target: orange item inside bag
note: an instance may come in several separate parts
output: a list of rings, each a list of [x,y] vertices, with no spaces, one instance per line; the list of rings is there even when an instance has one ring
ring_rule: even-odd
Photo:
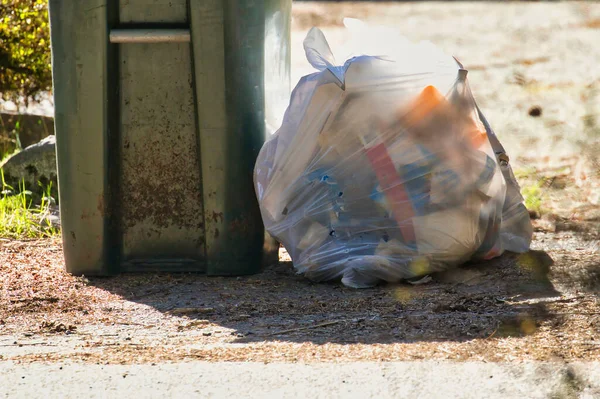
[[[487,138],[486,132],[476,122],[471,115],[461,115],[459,110],[452,104],[433,86],[430,85],[424,88],[417,98],[408,106],[408,110],[404,107],[398,111],[398,118],[409,128],[420,131],[427,131],[427,125],[434,122],[457,123],[461,123],[463,133],[469,140],[474,148],[478,148],[484,143]]]
[[[445,97],[433,86],[426,86],[415,100],[413,100],[409,107],[409,110],[406,114],[404,110],[400,112],[404,115],[401,115],[403,121],[410,127],[417,125],[427,117],[436,114],[442,114],[448,112],[449,108],[449,105]]]

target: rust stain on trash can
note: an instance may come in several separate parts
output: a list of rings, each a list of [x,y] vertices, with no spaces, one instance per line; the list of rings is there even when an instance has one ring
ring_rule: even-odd
[[[101,217],[104,217],[105,215],[104,196],[105,195],[101,194],[98,197],[98,201],[97,208]]]
[[[239,218],[235,219],[230,222],[229,227],[230,232],[243,235],[247,234],[252,231],[253,231],[253,227],[254,223],[247,218],[243,217],[244,218]]]
[[[223,212],[218,212],[213,211],[212,214],[212,219],[214,223],[216,223],[223,222],[224,218]]]

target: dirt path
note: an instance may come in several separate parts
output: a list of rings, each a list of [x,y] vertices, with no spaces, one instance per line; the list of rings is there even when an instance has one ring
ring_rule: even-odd
[[[76,278],[63,272],[61,248],[58,242],[5,242],[0,249],[0,273],[3,283],[0,299],[0,354],[3,360],[28,361],[73,359],[90,362],[125,363],[191,359],[214,361],[314,361],[444,359],[499,361],[519,359],[542,360],[600,360],[600,294],[599,236],[574,232],[546,233],[536,233],[535,251],[523,256],[508,255],[484,264],[471,265],[435,277],[433,282],[422,286],[390,285],[368,290],[352,290],[337,284],[314,284],[294,274],[290,263],[284,262],[256,276],[235,278],[210,278],[199,275],[129,275],[113,278]]]
[[[566,365],[554,363],[506,363],[418,361],[402,362],[356,362],[341,364],[311,364],[214,363],[196,362],[126,365],[64,364],[35,364],[17,365],[0,362],[0,374],[4,378],[0,388],[0,397],[47,398],[121,398],[125,397],[164,398],[274,398],[279,399],[296,398],[317,399],[326,398],[403,399],[426,398],[496,399],[517,398],[538,399],[557,398],[597,398],[600,394],[600,363],[578,363]]]

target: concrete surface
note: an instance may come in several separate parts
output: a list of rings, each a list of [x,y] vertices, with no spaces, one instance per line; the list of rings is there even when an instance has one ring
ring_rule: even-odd
[[[419,362],[319,364],[259,363],[219,363],[197,362],[162,364],[121,365],[47,364],[37,363],[24,365],[7,362],[0,363],[0,397],[13,398],[158,398],[174,397],[183,398],[201,397],[206,398],[462,398],[600,398],[600,363],[580,363],[567,365],[560,363],[504,363],[419,361]]]

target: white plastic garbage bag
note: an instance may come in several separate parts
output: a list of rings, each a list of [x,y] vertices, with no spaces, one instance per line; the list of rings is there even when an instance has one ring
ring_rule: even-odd
[[[266,230],[286,246],[298,272],[315,281],[341,278],[345,285],[358,288],[369,287],[383,281],[394,282],[444,270],[471,259],[490,259],[506,251],[524,252],[529,249],[532,233],[529,217],[503,147],[477,107],[467,84],[466,72],[458,62],[427,43],[412,44],[400,36],[391,39],[392,33],[369,29],[359,21],[349,19],[346,24],[353,36],[353,55],[343,66],[338,65],[322,32],[314,27],[307,35],[304,44],[308,60],[319,72],[303,77],[294,90],[281,127],[265,144],[258,157],[255,170],[255,186]],[[393,43],[393,47],[385,50],[383,43]]]

